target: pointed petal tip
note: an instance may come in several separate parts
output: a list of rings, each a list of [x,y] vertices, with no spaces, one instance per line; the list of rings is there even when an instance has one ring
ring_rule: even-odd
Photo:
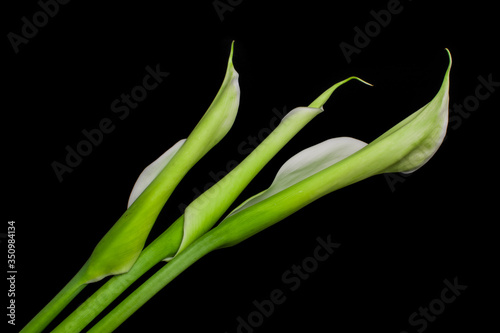
[[[232,59],[234,51],[234,46],[235,42],[234,39],[231,43],[230,55],[230,59]]]
[[[445,48],[446,51],[449,57],[450,61],[451,64],[452,58],[451,53],[449,49],[447,48]]]
[[[449,63],[447,71],[447,75],[448,74],[451,68],[453,60],[452,62],[452,56],[450,50],[447,48],[445,48],[446,51],[448,55],[449,59]]]
[[[374,86],[374,85],[358,77],[354,76],[350,77],[348,80],[354,79],[359,81],[369,86]]]
[[[235,41],[233,40],[231,44],[230,53],[228,61],[228,67],[232,67],[233,71],[234,70],[235,72],[233,63],[234,47]]]
[[[322,108],[324,105],[329,99],[335,90],[339,87],[351,80],[355,79],[360,81],[368,85],[373,86],[373,85],[357,77],[353,76],[336,83],[325,91],[309,105],[309,107],[318,108]]]

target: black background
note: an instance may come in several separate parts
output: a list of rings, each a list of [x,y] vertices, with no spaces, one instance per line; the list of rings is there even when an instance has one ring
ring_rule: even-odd
[[[440,86],[448,61],[444,48],[449,48],[454,59],[451,75],[450,107],[474,96],[479,76],[499,81],[497,9],[492,2],[461,2],[401,1],[402,10],[348,63],[339,46],[342,41],[354,45],[355,27],[363,28],[374,19],[370,12],[386,9],[389,1],[352,2],[348,3],[269,1],[236,1],[221,19],[211,1],[102,3],[74,1],[60,6],[59,12],[15,53],[6,35],[10,32],[20,34],[23,15],[30,19],[40,8],[36,1],[25,1],[15,6],[4,4],[4,87],[3,108],[5,187],[2,233],[9,220],[16,220],[16,326],[8,331],[19,331],[77,272],[96,244],[123,212],[131,189],[141,170],[181,138],[185,138],[206,110],[218,90],[225,71],[231,40],[235,40],[234,66],[240,75],[241,102],[237,119],[228,136],[188,173],[160,216],[150,236],[159,235],[180,213],[178,205],[192,201],[196,191],[213,181],[210,172],[220,175],[231,161],[241,161],[244,157],[237,147],[267,129],[276,112],[307,105],[332,84],[354,74],[374,84],[372,88],[353,81],[336,91],[321,114],[297,135],[256,178],[237,202],[269,186],[279,166],[298,151],[332,137],[351,136],[369,142],[432,99]],[[487,331],[496,322],[495,269],[498,259],[494,225],[498,223],[496,179],[497,170],[495,137],[499,96],[496,91],[465,117],[450,110],[455,121],[438,153],[420,171],[390,186],[385,176],[375,177],[328,195],[262,233],[233,248],[215,252],[191,267],[125,322],[117,332],[176,331],[237,332],[237,316],[245,318],[256,309],[251,302],[266,300],[273,289],[285,291],[286,299],[254,332],[301,331],[357,332],[361,331],[418,332],[408,321],[409,316],[440,296],[446,279],[468,286],[424,332]],[[59,183],[50,163],[64,162],[66,145],[74,147],[84,138],[81,131],[94,129],[106,117],[117,127]],[[111,111],[110,103],[142,82],[147,66],[157,66],[170,75],[122,121]],[[329,236],[341,246],[292,292],[281,276],[292,267],[313,254],[318,239]],[[88,286],[69,309],[82,302],[97,286]]]

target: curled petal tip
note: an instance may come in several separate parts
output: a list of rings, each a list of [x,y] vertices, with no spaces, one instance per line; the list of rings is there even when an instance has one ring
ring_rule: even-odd
[[[374,85],[358,77],[352,77],[350,78],[355,79],[365,84],[370,86],[374,86]]]

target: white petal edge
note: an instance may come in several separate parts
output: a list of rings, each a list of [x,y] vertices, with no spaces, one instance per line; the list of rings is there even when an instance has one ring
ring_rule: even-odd
[[[367,145],[365,142],[349,137],[339,137],[330,139],[301,151],[288,160],[280,169],[270,187],[266,190],[250,198],[244,202],[229,214],[229,216],[260,202],[327,168],[355,153]]]
[[[414,172],[420,168],[428,162],[434,155],[438,150],[442,144],[446,135],[449,118],[449,83],[448,86],[444,94],[445,94],[439,106],[438,116],[439,118],[439,124],[431,135],[427,141],[420,145],[419,149],[415,152],[407,159],[416,159],[420,157],[421,160],[419,164],[410,170],[401,172],[404,174],[409,174]],[[428,106],[426,105],[424,108]]]
[[[129,198],[127,208],[129,208],[133,203],[140,195],[158,175],[165,167],[182,146],[187,139],[182,139],[169,149],[163,154],[148,166],[145,168],[139,176],[133,188]]]

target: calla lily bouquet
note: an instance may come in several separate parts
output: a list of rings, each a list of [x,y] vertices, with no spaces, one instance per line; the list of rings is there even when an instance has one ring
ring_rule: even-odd
[[[368,144],[350,137],[332,138],[297,153],[281,167],[269,188],[245,200],[221,220],[225,213],[261,169],[310,121],[324,111],[323,107],[335,90],[353,79],[368,84],[355,76],[336,83],[306,107],[299,107],[289,112],[271,134],[236,167],[222,179],[193,201],[176,221],[154,241],[144,248],[149,233],[158,215],[176,187],[189,170],[228,133],[236,117],[240,99],[238,75],[233,65],[233,44],[222,85],[211,105],[188,137],[179,141],[145,169],[139,177],[131,193],[126,211],[96,246],[89,259],[74,277],[21,332],[42,332],[47,326],[85,286],[112,275],[108,281],[56,327],[53,332],[80,332],[135,281],[155,265],[163,262],[163,266],[87,332],[112,332],[160,290],[192,264],[214,250],[233,246],[280,221],[324,195],[372,176],[384,173],[402,172],[407,173],[414,172],[429,160],[439,148],[444,138],[448,124],[449,80],[451,58],[440,89],[431,101]]]

